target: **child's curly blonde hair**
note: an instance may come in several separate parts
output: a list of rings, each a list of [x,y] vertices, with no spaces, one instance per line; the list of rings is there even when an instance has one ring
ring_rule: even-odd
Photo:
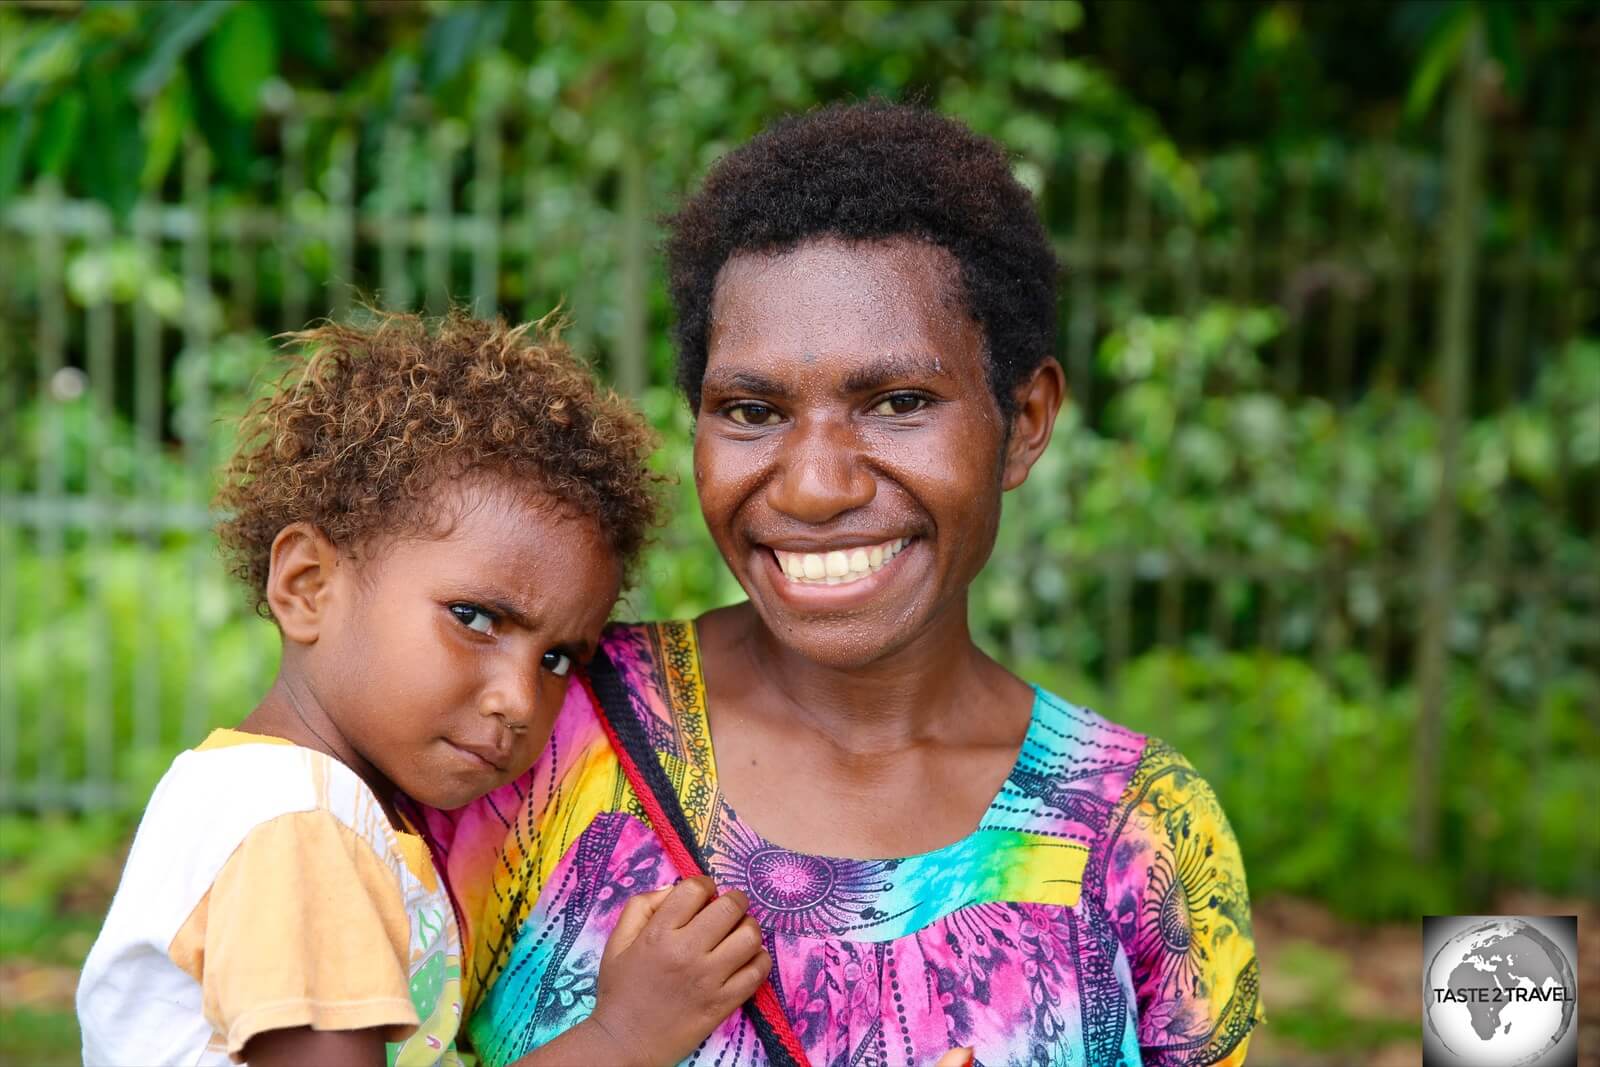
[[[561,342],[556,319],[511,328],[502,320],[482,321],[454,311],[433,322],[411,314],[379,313],[370,327],[331,323],[285,335],[303,349],[269,394],[253,404],[242,419],[238,449],[224,472],[216,503],[228,514],[217,529],[234,574],[252,589],[257,612],[270,617],[265,600],[272,542],[282,528],[300,521],[315,526],[343,551],[355,551],[377,539],[429,526],[421,506],[439,482],[480,472],[526,480],[559,503],[595,519],[626,570],[636,559],[658,519],[659,477],[645,468],[656,438],[638,413],[616,393],[599,385]]]

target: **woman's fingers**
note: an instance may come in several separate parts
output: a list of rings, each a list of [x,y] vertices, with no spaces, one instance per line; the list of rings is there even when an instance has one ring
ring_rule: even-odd
[[[624,905],[617,924],[604,947],[602,961],[612,957],[632,944],[667,898],[672,887],[664,888],[632,896]]]
[[[949,1050],[936,1061],[934,1067],[970,1067],[974,1062],[974,1049],[970,1047],[964,1047]]]

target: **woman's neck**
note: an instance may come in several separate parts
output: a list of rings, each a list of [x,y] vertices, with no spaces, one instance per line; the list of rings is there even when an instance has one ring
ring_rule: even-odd
[[[714,664],[711,673],[727,667],[739,690],[761,697],[746,706],[769,709],[828,738],[841,752],[860,754],[891,752],[931,741],[981,741],[987,727],[1003,725],[969,713],[972,707],[990,707],[1009,696],[1031,702],[1028,687],[985,654],[970,638],[964,597],[907,644],[864,664],[844,666],[822,664],[799,655],[771,632],[748,602],[701,619],[702,644]],[[714,677],[707,680],[719,698],[733,691],[717,685]]]

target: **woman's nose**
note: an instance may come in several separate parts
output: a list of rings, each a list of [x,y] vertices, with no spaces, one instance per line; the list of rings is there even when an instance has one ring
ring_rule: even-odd
[[[789,434],[779,454],[777,475],[771,485],[769,501],[776,510],[801,522],[819,525],[871,502],[876,490],[875,480],[863,462],[860,445],[850,427],[830,423],[807,425],[801,423]]]

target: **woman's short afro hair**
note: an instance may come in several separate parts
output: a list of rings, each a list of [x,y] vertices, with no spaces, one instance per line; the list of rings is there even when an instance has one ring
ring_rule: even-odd
[[[875,240],[906,236],[942,246],[956,258],[964,299],[985,338],[990,386],[1006,419],[1013,415],[1015,388],[1055,350],[1057,260],[1030,194],[1014,177],[1006,151],[958,122],[923,107],[872,101],[837,105],[781,120],[712,166],[702,186],[668,222],[667,254],[670,292],[677,316],[678,383],[696,412],[706,365],[712,301],[718,272],[734,254],[784,252],[809,239]]]
[[[342,550],[355,554],[393,536],[432,531],[440,520],[430,495],[441,484],[476,475],[504,478],[532,489],[570,512],[594,518],[625,571],[635,561],[657,522],[660,479],[645,464],[657,440],[641,416],[623,398],[600,386],[560,340],[558,317],[518,327],[453,311],[437,321],[403,313],[377,313],[369,325],[328,322],[287,336],[299,348],[271,389],[242,418],[237,450],[222,476],[216,504],[228,514],[217,527],[221,545],[264,616],[272,544],[280,530],[298,521],[312,524]]]

